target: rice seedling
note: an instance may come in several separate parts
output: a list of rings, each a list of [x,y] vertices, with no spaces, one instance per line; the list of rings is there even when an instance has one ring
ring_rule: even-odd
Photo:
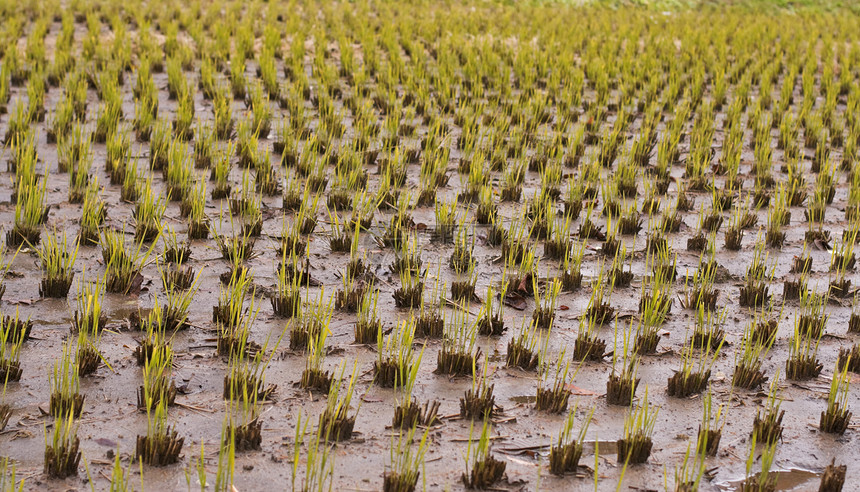
[[[796,315],[793,335],[789,342],[789,357],[786,363],[786,377],[793,380],[802,380],[816,377],[823,367],[817,358],[818,348],[823,332],[823,323],[819,324],[816,319]]]
[[[746,477],[741,485],[743,490],[754,491],[770,491],[775,490],[778,478],[777,474],[771,472],[776,453],[777,446],[777,442],[765,442],[760,458],[761,465],[759,473],[753,474],[753,464],[756,460],[755,458],[757,446],[757,440],[754,434],[750,441],[750,453],[746,463]]]
[[[164,398],[157,402],[147,401],[145,406],[147,410],[147,435],[137,435],[134,457],[144,463],[151,466],[165,466],[178,462],[185,438],[179,436],[174,426],[168,425],[167,402]]]
[[[55,418],[50,440],[49,442],[47,427],[45,432],[44,473],[50,478],[62,479],[77,475],[81,457],[80,446],[80,441],[77,435],[78,425],[74,417],[74,409],[70,407],[66,413]]]
[[[419,442],[415,445],[416,427],[412,426],[404,433],[402,429],[398,434],[396,443],[392,436],[389,457],[389,461],[383,476],[383,492],[411,492],[415,490],[421,473],[424,469],[424,461],[429,443],[428,439],[429,427],[422,433]]]
[[[13,228],[6,233],[6,246],[15,248],[24,244],[38,245],[41,237],[41,227],[47,220],[49,210],[46,206],[48,174],[46,169],[45,175],[40,178],[35,175],[26,179],[19,179],[16,186],[15,199],[15,215]],[[35,163],[35,154],[33,158]]]
[[[52,298],[66,298],[74,278],[74,265],[77,258],[79,243],[75,244],[74,248],[69,248],[65,231],[61,235],[55,229],[52,234],[43,239],[37,252],[39,256],[43,275],[39,288],[40,296]]]
[[[756,316],[744,329],[741,344],[735,354],[735,366],[732,381],[732,386],[751,390],[758,388],[767,380],[762,369],[762,364],[773,345],[776,337],[776,323],[771,330],[769,320],[764,320]]]
[[[4,388],[6,383],[20,381],[23,371],[20,364],[20,353],[24,341],[28,336],[30,329],[20,329],[21,325],[18,321],[18,312],[12,320],[9,316],[4,317],[0,323],[0,380],[4,381]]]
[[[489,419],[485,418],[482,423],[481,433],[476,442],[474,442],[474,421],[470,425],[470,430],[468,444],[465,455],[466,471],[461,476],[461,481],[467,489],[484,489],[490,487],[503,478],[506,467],[506,462],[498,460],[493,456],[491,447]]]
[[[137,405],[139,409],[149,412],[153,411],[156,406],[162,403],[166,406],[171,406],[175,404],[175,398],[177,394],[177,389],[175,383],[170,377],[174,356],[170,343],[154,345],[143,365],[143,384],[138,388],[137,397]]]
[[[478,329],[476,322],[470,322],[467,318],[467,313],[457,308],[452,315],[451,321],[446,324],[441,346],[437,359],[437,367],[434,373],[455,376],[460,376],[474,373],[476,365],[475,361],[480,358],[480,351],[476,344]]]
[[[623,437],[617,441],[617,461],[621,463],[638,464],[646,462],[649,456],[653,445],[652,436],[659,409],[648,402],[648,390],[646,386],[644,395],[639,405],[634,408],[632,405],[625,419]]]
[[[546,368],[540,376],[537,391],[535,406],[537,410],[558,414],[567,410],[568,402],[571,392],[568,388],[568,375],[570,367],[570,359],[567,363],[559,362],[555,364],[554,371]],[[564,361],[566,357],[563,350],[559,357],[559,361]],[[551,385],[547,386],[550,375],[553,372],[553,380]]]
[[[711,374],[711,370],[722,346],[722,342],[712,349],[712,338],[708,339],[706,343],[698,346],[695,342],[695,337],[691,337],[688,345],[684,347],[680,368],[668,380],[667,392],[670,396],[682,398],[701,392],[707,384]]]
[[[299,316],[301,308],[301,287],[304,283],[300,270],[298,257],[292,252],[288,257],[287,248],[282,248],[280,264],[275,269],[277,284],[270,300],[275,314],[282,317],[295,317]]]
[[[823,432],[843,435],[849,425],[852,413],[848,409],[848,394],[850,379],[848,375],[848,364],[841,364],[837,362],[834,374],[831,380],[831,385],[828,397],[826,410],[821,413],[819,428]]]
[[[536,307],[533,312],[532,317],[537,327],[544,329],[550,329],[555,319],[557,299],[561,289],[561,282],[557,279],[553,279],[547,287],[545,296],[542,300],[535,277],[533,277],[535,298]]]
[[[777,396],[779,380],[779,373],[777,372],[770,385],[767,398],[764,407],[757,410],[753,423],[753,428],[751,435],[753,441],[758,441],[768,445],[774,444],[781,440],[783,431],[782,421],[785,411],[781,409],[782,400]]]
[[[23,492],[26,481],[26,478],[22,478],[18,481],[16,465],[7,457],[0,459],[0,490],[7,492]]]
[[[689,442],[681,466],[676,466],[674,474],[675,492],[686,492],[698,490],[699,485],[705,472],[704,459],[700,454],[693,453],[691,457],[691,447]]]
[[[329,491],[333,489],[334,471],[334,455],[332,451],[334,445],[329,442],[329,437],[320,425],[307,445],[304,476],[301,485],[297,488],[296,481],[300,464],[300,448],[305,442],[305,435],[307,428],[307,420],[303,420],[300,412],[297,419],[293,451],[293,459],[291,471],[291,490],[316,491]]]
[[[618,323],[616,320],[614,346],[612,358],[612,371],[607,382],[607,391],[606,395],[607,403],[620,406],[629,406],[633,399],[640,380],[638,376],[639,359],[640,355],[635,351],[631,351],[631,338],[633,334],[632,327],[621,334],[621,354],[619,358],[619,342]]]
[[[320,291],[319,298],[311,303],[307,298],[304,307],[291,322],[290,335],[290,349],[302,351],[307,349],[311,340],[315,337],[317,332],[327,329],[331,321],[334,307],[334,298],[325,299],[325,288]]]
[[[326,408],[319,418],[320,433],[325,437],[326,442],[339,442],[351,439],[356,417],[358,410],[350,417],[349,412],[355,385],[356,371],[355,366],[344,390],[341,386],[344,380],[343,376],[345,368],[345,363],[341,368],[339,375],[332,383],[328,395]]]
[[[602,360],[605,354],[606,344],[604,340],[600,339],[597,332],[600,326],[595,317],[587,317],[580,320],[577,337],[574,343],[573,358],[576,360],[585,360],[598,361]]]
[[[154,239],[147,250],[144,246],[144,241],[136,241],[130,248],[125,245],[125,230],[119,231],[106,229],[102,231],[101,240],[102,255],[106,266],[106,292],[127,294],[139,290],[143,279],[141,272],[142,268],[147,264],[156,244]]]
[[[422,302],[426,275],[426,272],[417,272],[411,269],[401,269],[399,273],[401,287],[395,290],[393,294],[396,307],[401,308],[419,308]]]
[[[568,412],[555,443],[550,447],[549,468],[551,473],[558,476],[562,476],[568,473],[576,473],[583,450],[583,444],[594,414],[593,408],[589,411],[584,421],[581,425],[578,433],[574,438],[573,433],[574,420],[578,407],[575,407]]]

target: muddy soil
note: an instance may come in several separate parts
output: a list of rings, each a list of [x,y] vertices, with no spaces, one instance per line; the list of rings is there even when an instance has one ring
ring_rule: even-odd
[[[577,406],[578,424],[591,407],[596,411],[586,440],[598,443],[599,458],[595,461],[593,444],[586,447],[577,476],[555,477],[547,473],[548,446],[555,438],[565,417],[534,410],[538,374],[504,367],[507,342],[534,307],[531,299],[524,310],[504,308],[505,334],[500,337],[478,337],[501,411],[492,430],[495,455],[507,463],[507,479],[498,488],[513,490],[581,490],[593,488],[595,464],[598,490],[614,490],[623,472],[624,484],[641,490],[662,489],[696,434],[702,411],[702,395],[681,399],[666,396],[667,380],[680,365],[680,352],[695,321],[695,313],[679,305],[685,274],[694,272],[699,254],[686,252],[686,241],[696,225],[698,211],[682,213],[684,226],[668,237],[678,256],[677,296],[659,343],[658,354],[641,359],[639,398],[648,387],[650,401],[660,407],[654,432],[654,448],[648,463],[624,468],[616,461],[614,440],[620,439],[627,408],[608,405],[604,398],[612,359],[585,363],[571,380],[570,407]],[[0,453],[16,460],[30,490],[88,490],[87,473],[61,481],[47,479],[42,472],[45,435],[52,420],[45,417],[50,392],[48,374],[69,334],[74,300],[39,299],[40,263],[32,250],[23,249],[13,261],[0,308],[7,314],[16,310],[34,322],[32,337],[23,347],[21,383],[10,384],[6,398],[13,406],[12,418],[0,438]],[[227,362],[215,352],[212,308],[217,302],[220,275],[229,268],[212,239],[193,241],[190,264],[203,274],[190,316],[191,329],[177,334],[172,343],[177,354],[174,375],[180,394],[169,418],[185,441],[180,465],[143,468],[146,490],[185,490],[189,468],[192,489],[197,484],[192,467],[203,442],[209,471],[214,473],[224,413],[223,382]],[[146,266],[140,295],[107,295],[104,308],[110,319],[100,347],[107,363],[81,382],[86,401],[78,432],[89,475],[98,490],[107,487],[113,454],[119,452],[127,464],[138,435],[146,432],[146,416],[136,408],[136,392],[142,377],[131,353],[142,334],[129,329],[129,314],[152,307],[155,297],[163,294],[155,263]],[[828,305],[829,321],[817,355],[825,367],[821,377],[802,382],[779,381],[785,429],[776,459],[780,490],[813,490],[824,467],[834,458],[848,466],[848,478],[860,474],[860,446],[853,427],[841,438],[817,431],[838,350],[858,341],[847,332],[850,302]],[[744,476],[753,416],[766,398],[766,388],[751,391],[731,389],[735,352],[750,313],[739,305],[739,286],[752,259],[755,233],[747,232],[740,252],[725,251],[718,233],[717,261],[725,270],[718,280],[719,306],[727,309],[727,341],[712,370],[711,385],[717,403],[725,403],[727,416],[719,452],[707,461],[710,477],[702,483],[702,490],[736,490]],[[380,490],[394,432],[391,428],[396,392],[373,385],[372,365],[377,348],[352,344],[355,315],[335,312],[325,369],[356,366],[359,374],[353,408],[357,415],[354,438],[335,446],[335,490]],[[267,382],[278,385],[274,400],[263,405],[263,451],[242,453],[236,457],[236,488],[243,491],[289,487],[293,439],[298,412],[315,420],[325,406],[325,397],[297,388],[306,356],[287,350],[286,335],[267,370]],[[439,400],[442,423],[431,430],[429,450],[419,484],[430,490],[458,490],[471,423],[459,418],[459,400],[471,384],[470,379],[434,375],[439,340],[421,341],[426,346],[414,394],[419,401]],[[566,349],[568,358],[602,258],[598,241],[590,241],[583,265],[583,290],[561,294],[549,349],[556,358]],[[45,142],[45,124],[35,124],[40,159],[51,169],[48,226],[76,235],[81,208],[67,202],[68,177],[56,171],[57,146]],[[310,272],[321,285],[310,287],[309,298],[336,293],[349,255],[331,252],[327,240],[330,229],[323,210],[319,210],[320,226],[309,239]],[[281,198],[264,198],[263,238],[256,244],[260,255],[248,262],[257,285],[270,288],[275,284],[276,244],[282,225]],[[619,314],[618,328],[626,331],[635,320],[645,266],[645,231],[621,238],[631,251],[632,285],[614,290],[609,301]],[[400,281],[388,271],[394,252],[378,245],[368,232],[361,243],[380,281],[380,314],[387,330],[410,316],[409,311],[395,308],[392,296]],[[433,207],[418,207],[413,215],[421,245],[431,284],[439,274],[446,285],[455,277],[446,263],[453,246],[432,241]],[[801,207],[794,207],[784,248],[767,252],[776,272],[769,288],[777,304],[794,255],[802,254],[805,226]],[[118,186],[108,185],[104,144],[95,144],[93,173],[99,176],[110,211],[105,226],[119,228],[130,223],[133,205],[120,201]],[[485,231],[476,227],[477,292],[480,297],[501,278],[500,248],[485,245]],[[763,365],[768,378],[783,372],[798,302],[788,300],[780,314],[777,340]],[[259,297],[262,308],[253,329],[254,341],[280,337],[289,321],[274,316],[266,298]],[[837,237],[846,224],[841,215],[848,198],[842,177],[824,224]],[[103,272],[100,247],[82,246],[76,265],[76,278]],[[827,287],[830,252],[814,249],[810,287],[822,293]],[[9,172],[0,183],[0,224],[11,226],[14,216]],[[227,202],[209,199],[206,207],[218,230],[229,234],[230,223],[216,218]],[[185,226],[175,202],[168,205],[166,221],[183,236]],[[439,192],[451,198],[459,191],[455,152],[450,166],[451,184]],[[529,197],[539,188],[538,173],[529,171],[522,196]],[[201,118],[212,118],[211,104],[198,94],[196,102]],[[615,324],[606,324],[598,332],[611,351]],[[410,165],[406,188],[418,189],[419,165]],[[506,226],[522,204],[501,204]],[[162,89],[161,109],[169,117],[176,106]],[[137,143],[141,169],[147,169],[148,145]],[[541,277],[551,277],[557,271],[552,261],[541,264]],[[49,108],[58,102],[62,90],[51,88],[46,101]],[[392,212],[378,212],[373,230],[378,232]],[[133,113],[130,82],[124,86],[127,114]],[[742,173],[749,172],[753,151],[744,149]],[[710,203],[709,193],[690,193],[697,205]],[[677,188],[673,183],[662,203],[673,203]],[[95,119],[96,95],[89,91],[91,120]],[[860,408],[857,392],[851,391],[849,407]],[[153,173],[156,191],[165,190],[159,173]],[[373,164],[367,189],[374,189],[377,178]],[[156,85],[166,87],[166,75],[156,74]],[[682,179],[683,166],[673,168],[673,178]],[[766,210],[758,210],[759,225],[766,223]],[[468,310],[477,315],[481,304],[473,301]],[[752,189],[752,177],[745,174],[744,189]],[[15,87],[13,97],[25,97],[25,89]],[[8,118],[0,118],[0,133],[5,132]],[[860,279],[852,271],[848,277],[856,284]],[[234,167],[233,183],[242,177]],[[271,147],[271,137],[260,144]]]

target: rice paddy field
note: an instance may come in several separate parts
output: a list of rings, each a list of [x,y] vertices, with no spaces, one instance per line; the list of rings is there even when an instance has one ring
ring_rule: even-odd
[[[857,425],[860,331],[855,246],[860,240],[860,18],[856,9],[831,3],[687,3],[413,2],[23,0],[0,2],[0,137],[3,141],[0,196],[0,492],[31,490],[279,490],[316,491],[510,490],[839,491],[860,477]]]

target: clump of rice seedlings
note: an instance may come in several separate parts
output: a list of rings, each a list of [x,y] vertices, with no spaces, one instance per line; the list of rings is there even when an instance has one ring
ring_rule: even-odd
[[[152,179],[151,177],[145,181],[139,200],[138,199],[133,214],[135,221],[135,240],[139,242],[154,242],[161,232],[167,204],[163,197],[152,189]]]
[[[467,313],[461,308],[454,310],[451,321],[446,324],[443,336],[442,343],[437,359],[437,367],[434,373],[447,375],[458,376],[474,373],[476,361],[480,356],[480,348],[476,352],[477,323],[471,322],[467,319]]]
[[[327,394],[330,388],[331,382],[331,374],[322,369],[322,365],[324,361],[326,352],[326,341],[330,332],[329,327],[325,327],[312,333],[308,345],[306,352],[306,366],[301,376],[300,383],[301,388],[317,390],[323,393]]]
[[[239,264],[256,256],[254,249],[256,239],[249,234],[251,233],[243,227],[243,231],[229,236],[218,234],[214,236],[215,243],[223,258],[232,264]]]
[[[580,321],[577,337],[574,343],[573,358],[576,360],[584,360],[599,361],[603,359],[606,349],[606,342],[598,337],[597,332],[600,326],[595,317],[588,316]]]
[[[219,451],[219,463],[218,476],[216,480],[216,490],[230,490],[225,487],[219,487],[218,483],[226,484],[232,481],[232,473],[235,452],[260,450],[262,441],[262,423],[259,419],[260,405],[257,392],[249,391],[247,387],[243,387],[244,393],[238,398],[239,402],[227,401],[226,405],[225,420],[222,430],[222,436]]]
[[[692,344],[697,348],[706,348],[712,350],[718,350],[719,346],[724,343],[726,336],[724,329],[722,327],[725,323],[727,312],[725,308],[721,312],[707,311],[700,306],[697,312],[696,321],[692,339]]]
[[[631,338],[633,334],[632,328],[623,332],[620,347],[619,342],[618,324],[616,320],[614,347],[612,358],[612,371],[607,382],[607,390],[606,397],[608,405],[629,406],[633,399],[640,380],[638,372],[640,354],[631,350]],[[619,347],[622,351],[619,357]]]
[[[33,173],[31,177],[17,179],[15,195],[15,215],[13,228],[5,234],[7,247],[15,248],[25,243],[35,245],[39,243],[41,236],[41,226],[47,221],[48,211],[46,207],[47,189],[47,168],[41,178]],[[33,155],[33,165],[37,156]]]
[[[588,322],[598,326],[605,324],[611,320],[615,315],[615,310],[609,303],[607,298],[611,296],[612,290],[611,284],[605,282],[605,278],[606,273],[602,263],[601,265],[598,277],[592,285],[592,293],[587,306],[584,317]]]
[[[840,364],[837,362],[835,371],[831,381],[831,385],[828,397],[826,410],[821,413],[819,429],[824,432],[842,435],[848,427],[852,414],[849,410],[848,405],[849,388],[850,378],[847,371],[847,364]]]
[[[169,343],[154,346],[148,358],[144,361],[143,370],[143,384],[138,388],[137,397],[137,405],[139,409],[149,411],[153,410],[161,402],[168,406],[174,405],[177,392],[175,382],[170,378],[173,361],[173,350]]]
[[[235,123],[232,116],[232,98],[228,96],[227,92],[223,90],[218,90],[213,95],[213,103],[214,121],[213,132],[218,140],[228,140],[233,136],[234,132]]]
[[[420,475],[419,466],[422,470],[428,445],[429,426],[423,433],[416,446],[414,442],[416,427],[412,425],[405,433],[401,430],[398,434],[396,444],[393,436],[390,449],[389,462],[383,475],[383,492],[414,492]]]
[[[443,201],[437,196],[434,210],[436,223],[433,237],[438,241],[446,243],[453,241],[458,226],[457,207],[457,201],[453,200],[447,202]]]
[[[716,456],[722,436],[722,430],[726,421],[724,413],[724,405],[720,405],[714,413],[713,406],[713,397],[710,387],[703,401],[703,416],[698,428],[697,437],[697,454],[701,456]]]
[[[307,447],[304,478],[300,487],[296,485],[301,454],[300,449],[305,442],[304,435],[307,429],[307,420],[303,420],[300,412],[297,419],[293,451],[293,460],[291,470],[291,490],[316,491],[332,490],[334,474],[334,455],[332,451],[334,446],[326,433],[328,430],[319,425]]]
[[[796,318],[794,333],[789,343],[789,357],[786,363],[786,378],[793,380],[804,380],[813,378],[819,375],[823,367],[817,357],[818,348],[823,331],[814,336],[804,332],[801,327],[800,318]]]
[[[713,350],[710,339],[706,344],[697,346],[692,336],[689,343],[682,352],[682,359],[680,369],[669,378],[667,392],[670,397],[684,398],[701,392],[706,386],[711,374],[711,369],[719,353],[722,342]]]
[[[225,147],[215,151],[213,157],[213,164],[211,174],[211,180],[215,182],[211,192],[213,200],[228,199],[232,191],[233,186],[230,182],[229,178],[232,168],[232,162],[231,158],[234,152],[234,144],[230,143]]]
[[[288,254],[286,249],[282,249],[280,265],[276,267],[276,286],[274,291],[270,300],[274,312],[277,316],[286,317],[294,317],[299,315],[301,307],[300,293],[303,282],[302,274],[299,271],[299,259],[294,253],[290,253],[288,258]],[[287,268],[288,260],[294,268]]]
[[[829,287],[829,294],[837,298],[843,298],[848,297],[851,293],[851,280],[846,277],[846,273],[853,270],[856,261],[854,251],[854,247],[857,235],[856,224],[853,224],[851,233],[848,237],[832,249],[830,269],[832,276]]]
[[[77,367],[75,367],[74,354],[71,343],[63,343],[63,352],[61,358],[54,363],[53,370],[50,376],[51,396],[50,395],[49,414],[56,418],[63,418],[71,413],[74,418],[79,418],[82,412],[85,396],[80,394],[80,382]]]
[[[188,193],[189,188],[193,181],[194,175],[192,157],[188,150],[187,143],[175,140],[170,143],[168,150],[168,162],[163,170],[163,175],[166,187],[166,197],[168,201],[183,201]]]
[[[3,457],[0,461],[0,490],[7,492],[23,492],[26,480],[24,477],[17,481],[16,465],[7,457]]]
[[[59,298],[66,297],[74,279],[74,267],[80,243],[76,243],[73,249],[69,249],[65,232],[61,235],[55,230],[43,240],[37,252],[39,256],[43,275],[39,288],[40,297]]]
[[[767,321],[756,317],[745,327],[740,346],[735,354],[735,366],[732,381],[732,386],[750,390],[758,388],[767,380],[762,369],[762,362],[769,352],[775,340],[776,330],[772,330],[769,334],[760,332],[758,327]]]
[[[492,453],[490,435],[490,425],[489,418],[484,418],[481,433],[475,444],[474,439],[474,421],[470,426],[470,433],[466,453],[466,471],[461,476],[461,481],[467,489],[484,489],[491,487],[503,477],[506,467],[506,462],[495,459]]]
[[[503,288],[499,295],[500,302],[496,304],[494,291],[492,285],[489,285],[483,306],[477,322],[478,326],[479,334],[486,336],[501,336],[505,330],[505,326],[503,316],[504,302],[501,301],[506,295]]]
[[[20,323],[18,323],[18,315],[16,310],[16,315],[13,321],[9,316],[3,317],[0,323],[0,380],[6,383],[20,381],[23,371],[20,365],[20,351],[24,341],[27,337],[29,333],[29,328],[25,329],[20,329]]]
[[[540,411],[558,414],[567,410],[568,403],[571,392],[568,388],[568,376],[570,365],[570,359],[566,363],[562,362],[566,359],[564,351],[562,351],[555,366],[554,371],[544,370],[540,377],[538,384],[535,404],[535,408]],[[551,386],[547,386],[550,372],[554,372],[553,380]]]
[[[698,490],[699,484],[705,472],[704,461],[704,457],[700,454],[693,453],[691,458],[691,446],[689,442],[685,454],[680,466],[676,466],[674,474],[675,488],[675,492],[693,492]]]
[[[429,300],[422,296],[418,313],[415,323],[416,325],[416,335],[425,338],[442,338],[445,326],[445,320],[442,313],[442,305],[444,284],[439,273],[441,269],[441,263],[437,269],[436,279]]]
[[[224,398],[228,400],[242,400],[247,395],[255,395],[256,400],[263,401],[270,399],[277,389],[277,385],[271,384],[267,385],[265,371],[282,339],[283,333],[267,356],[270,341],[268,337],[262,346],[247,340],[247,336],[239,340],[234,348],[228,355],[228,370],[224,378],[223,393]]]
[[[128,294],[140,289],[143,278],[140,272],[149,259],[157,242],[152,242],[148,249],[144,249],[144,241],[136,241],[130,249],[125,246],[125,232],[106,229],[102,231],[101,240],[102,255],[106,266],[106,292]]]
[[[535,297],[536,308],[533,313],[532,317],[537,327],[544,329],[551,329],[555,316],[557,299],[561,289],[561,282],[557,279],[552,280],[546,290],[546,294],[542,299],[537,286],[536,277],[533,277],[534,286],[533,289]]]
[[[0,432],[4,431],[12,414],[12,408],[10,404],[6,402],[6,392],[8,384],[8,380],[4,379],[3,381],[2,392],[0,392]],[[5,464],[3,460],[0,460],[1,465],[0,466],[0,486],[4,485],[3,484],[6,462]]]
[[[227,289],[222,289],[218,305],[213,308],[213,320],[216,324],[217,332],[217,354],[224,356],[230,356],[239,352],[253,354],[259,350],[259,345],[249,339],[252,326],[259,312],[259,307],[256,306],[256,297],[254,292],[249,292],[250,278],[245,278],[231,282]],[[250,306],[245,310],[244,305],[247,298]]]
[[[339,442],[351,439],[358,409],[350,417],[349,412],[355,386],[356,368],[354,367],[345,389],[341,387],[343,383],[344,364],[341,368],[339,377],[332,382],[328,395],[326,408],[320,416],[318,425],[321,433],[328,443],[332,441]]]
[[[374,363],[373,369],[375,382],[383,387],[391,388],[397,386],[403,386],[414,367],[414,350],[413,345],[415,334],[414,318],[412,321],[401,321],[396,328],[385,336],[381,330],[377,332],[377,359]]]
[[[594,412],[594,408],[591,409],[584,421],[581,425],[577,436],[573,436],[574,419],[578,407],[574,407],[567,415],[555,443],[550,447],[549,464],[550,473],[558,476],[562,476],[568,473],[576,473],[583,450],[584,440],[591,422]]]
[[[685,281],[684,295],[681,304],[686,309],[711,311],[715,309],[719,293],[714,287],[716,272],[715,264],[711,263],[705,263],[704,259],[700,259],[699,267],[697,268],[692,277],[687,277]]]
[[[371,284],[362,294],[357,310],[357,321],[355,325],[355,332],[354,343],[361,344],[370,344],[376,342],[380,333],[382,332],[382,323],[378,315],[377,307],[380,291]]]
[[[624,422],[623,437],[617,441],[617,461],[621,463],[638,464],[646,462],[650,454],[652,446],[652,436],[659,408],[652,405],[648,399],[648,391],[647,386],[641,402],[635,409],[632,405]]]
[[[186,241],[180,241],[177,235],[169,225],[165,225],[162,231],[161,237],[163,245],[163,252],[162,256],[164,262],[181,265],[191,258],[191,245]]]
[[[78,425],[75,421],[73,410],[71,407],[66,413],[55,418],[51,438],[49,442],[47,428],[45,433],[44,473],[50,478],[62,479],[77,475],[81,456],[79,448],[80,441],[77,435]]]
[[[458,227],[455,239],[454,249],[449,260],[449,265],[456,273],[461,274],[467,273],[472,268],[474,268],[475,261],[473,255],[475,240],[474,229],[471,237],[465,222]]]
[[[581,287],[583,277],[581,271],[581,267],[585,249],[585,241],[575,242],[567,255],[562,258],[561,271],[559,278],[561,282],[562,290],[568,292],[575,291]]]
[[[521,327],[517,334],[509,341],[507,346],[506,365],[509,367],[516,367],[526,370],[535,370],[541,360],[541,355],[545,352],[548,345],[549,333],[544,335],[542,330],[539,329],[534,321],[528,322],[523,318]]]
[[[141,462],[151,466],[164,466],[177,463],[184,443],[184,437],[180,437],[174,427],[167,423],[167,401],[162,399],[157,402],[153,401],[146,403],[148,425],[146,435],[138,435],[134,455]]]
[[[106,203],[100,198],[100,189],[98,183],[98,177],[93,177],[86,189],[83,202],[78,239],[80,244],[87,245],[94,245],[99,243],[100,227],[102,225],[107,214]]]
[[[767,254],[763,250],[764,243],[759,241],[756,248],[752,262],[747,272],[744,285],[740,287],[740,297],[739,302],[741,306],[757,308],[766,305],[770,300],[769,290],[767,282],[773,279],[774,271],[774,267],[767,268]]]
[[[634,276],[632,272],[624,269],[624,265],[627,255],[627,251],[626,246],[620,246],[617,250],[613,258],[613,261],[609,273],[610,281],[614,289],[615,288],[625,288],[629,286]]]
[[[478,203],[475,216],[475,221],[479,224],[488,225],[494,222],[498,215],[498,208],[493,198],[493,188],[490,186],[483,186],[478,194]]]
[[[365,292],[369,286],[362,280],[350,275],[348,271],[341,275],[343,288],[337,291],[335,298],[335,306],[344,311],[353,313],[357,311]]]
[[[833,458],[830,464],[826,466],[821,475],[821,479],[819,487],[819,492],[840,492],[843,488],[847,470],[847,466],[843,464],[837,466],[835,463],[835,458]]]
[[[334,298],[325,299],[325,289],[323,288],[320,292],[318,300],[311,302],[306,302],[305,308],[301,310],[291,322],[290,337],[290,349],[296,351],[307,350],[309,343],[317,332],[328,328],[332,317]]]
[[[329,245],[332,252],[349,252],[354,248],[354,244],[359,240],[360,226],[356,224],[350,229],[350,223],[341,224],[339,214],[335,212],[333,214],[330,210],[329,214],[331,227],[331,235],[329,238]]]
[[[159,268],[166,297],[166,302],[161,314],[163,327],[170,331],[177,331],[187,329],[190,325],[188,318],[192,302],[197,293],[197,286],[201,277],[201,273],[194,275],[193,269],[181,270],[181,266],[164,268],[159,264]]]
[[[795,315],[796,321],[802,334],[807,337],[814,338],[820,338],[826,327],[829,317],[826,313],[826,308],[829,298],[829,292],[822,295],[811,291],[804,291],[800,298],[800,316]]]
[[[426,276],[426,272],[416,272],[411,269],[404,269],[399,272],[401,286],[394,291],[393,295],[395,302],[395,306],[399,308],[416,308],[420,306],[423,298],[424,284],[424,280]]]
[[[780,409],[782,401],[777,395],[779,378],[779,374],[777,373],[771,383],[765,405],[757,410],[754,418],[751,436],[754,441],[762,442],[768,445],[774,444],[781,439],[783,430],[782,421],[785,411]]]
[[[421,275],[423,263],[420,245],[416,235],[411,235],[401,242],[396,246],[396,256],[394,262],[388,266],[391,272],[400,274],[408,271],[413,275]]]
[[[771,468],[773,465],[776,453],[777,445],[776,441],[768,442],[764,442],[764,447],[760,457],[761,467],[759,472],[754,475],[752,471],[758,442],[762,442],[753,435],[750,441],[750,453],[746,463],[746,477],[741,485],[743,491],[756,491],[771,492],[777,489],[778,473],[771,473]]]
[[[457,302],[468,303],[476,299],[475,289],[477,281],[477,274],[475,270],[476,266],[472,260],[463,275],[458,275],[456,280],[452,280],[450,288],[452,300]]]

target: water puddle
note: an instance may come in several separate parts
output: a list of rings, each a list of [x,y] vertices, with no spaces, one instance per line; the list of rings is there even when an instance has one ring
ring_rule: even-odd
[[[821,473],[800,469],[789,469],[772,471],[777,477],[775,490],[783,492],[795,492],[811,490],[816,490],[820,481]],[[716,483],[719,490],[724,491],[740,491],[744,482],[744,478],[733,480]],[[604,446],[601,443],[601,452]]]
[[[532,404],[536,402],[536,395],[524,395],[522,396],[516,396],[510,397],[510,400],[518,404]]]
[[[617,441],[608,441],[600,440],[598,441],[587,441],[583,442],[583,456],[588,455],[593,455],[596,447],[601,456],[614,455],[617,453]]]

